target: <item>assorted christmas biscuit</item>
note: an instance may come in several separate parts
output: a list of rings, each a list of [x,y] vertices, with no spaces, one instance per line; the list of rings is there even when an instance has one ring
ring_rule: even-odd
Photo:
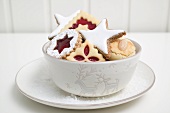
[[[114,40],[111,44],[110,42],[111,56],[110,55],[109,60],[117,60],[129,57],[135,55],[136,52],[135,51],[136,49],[134,45],[130,40],[125,38],[126,37],[124,37]]]
[[[94,17],[86,12],[79,10],[77,11],[71,15],[67,17],[65,17],[59,14],[55,14],[55,18],[58,25],[58,27],[50,34],[48,38],[51,40],[51,39],[59,33],[67,29],[85,30],[91,30],[95,28],[96,28],[96,26],[101,22]]]
[[[123,30],[116,30],[108,29],[108,26],[107,19],[103,19],[101,22],[89,14],[80,10],[68,17],[64,17],[58,14],[55,15],[56,20],[59,25],[58,25],[57,29],[52,32],[49,36],[50,41],[50,45],[47,49],[47,54],[48,54],[56,58],[65,59],[65,60],[83,62],[101,62],[111,60],[117,60],[129,57],[135,55],[135,47],[133,43],[129,40],[125,38],[126,32]]]
[[[72,52],[68,57],[67,55],[66,59],[72,61],[77,61],[90,62],[105,61],[105,60],[102,55],[103,54],[98,53],[98,50],[93,46],[95,45],[91,44],[87,39],[85,42],[81,44],[81,47],[77,48],[76,48],[75,52]]]
[[[47,49],[47,54],[48,54],[54,57],[59,58],[64,58],[68,55],[73,51],[74,51],[74,49],[80,46],[82,41],[82,37],[80,35],[77,31],[72,29],[67,29],[69,30],[66,30],[60,33],[53,38],[50,42],[51,42],[49,47]]]
[[[119,38],[126,34],[125,31],[121,30],[111,30],[107,29],[107,20],[105,19],[104,18],[101,22],[95,29],[86,31],[84,30],[80,30],[80,32],[83,36],[84,39],[85,37],[85,39],[90,41],[90,43],[94,44],[99,50],[106,58],[110,57],[111,52],[110,51],[110,42],[111,42],[115,39]]]

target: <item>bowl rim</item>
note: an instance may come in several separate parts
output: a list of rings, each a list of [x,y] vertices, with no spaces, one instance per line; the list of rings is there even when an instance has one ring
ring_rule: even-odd
[[[135,55],[129,57],[124,59],[110,61],[100,62],[81,62],[71,61],[60,59],[54,57],[49,55],[48,53],[47,55],[46,49],[47,48],[45,48],[48,43],[50,43],[50,41],[47,42],[43,45],[42,50],[44,55],[46,55],[46,56],[51,58],[57,61],[66,63],[77,64],[104,64],[119,63],[124,62],[135,58],[139,56],[140,56],[142,49],[141,45],[135,41],[130,39],[128,40],[132,41],[136,48],[137,46],[138,48],[138,50]]]

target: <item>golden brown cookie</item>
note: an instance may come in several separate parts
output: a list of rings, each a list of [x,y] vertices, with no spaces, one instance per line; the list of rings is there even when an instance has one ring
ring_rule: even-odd
[[[80,45],[82,46],[78,48],[77,47],[75,51],[70,54],[70,55],[66,57],[67,60],[74,61],[89,62],[101,62],[105,61],[105,60],[102,55],[103,54],[98,53],[98,51],[95,47],[94,49],[94,45],[88,42],[90,41],[86,40],[85,42]]]
[[[110,44],[111,55],[109,59],[110,60],[117,60],[129,57],[135,55],[136,52],[135,51],[136,49],[134,45],[129,39],[124,38],[120,38],[115,40],[111,43]]]

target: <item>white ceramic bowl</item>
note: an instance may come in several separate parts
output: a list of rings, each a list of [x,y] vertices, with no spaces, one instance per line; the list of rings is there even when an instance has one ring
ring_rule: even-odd
[[[48,43],[44,44],[42,51],[43,49],[44,56],[48,64],[47,63],[49,70],[50,74],[53,80],[58,87],[65,91],[76,95],[88,97],[96,97],[103,96],[115,93],[126,87],[125,86],[130,82],[138,62],[140,56],[141,50],[141,46],[136,42],[132,41],[136,47],[136,55],[133,56],[125,59],[112,61],[100,62],[73,62],[65,60],[59,59],[57,59],[47,54],[46,50],[49,45],[49,41]]]

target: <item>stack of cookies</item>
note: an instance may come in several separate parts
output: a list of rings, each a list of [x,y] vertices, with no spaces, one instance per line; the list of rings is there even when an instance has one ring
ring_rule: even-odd
[[[126,32],[123,30],[113,30],[108,28],[108,26],[107,19],[103,19],[102,21],[97,20],[96,18],[89,14],[83,11],[79,10],[67,18],[62,16],[63,15],[55,14],[55,16],[58,26],[48,37],[50,41],[50,45],[47,49],[47,54],[56,58],[63,59],[71,61],[88,62],[99,62],[122,59],[135,55],[135,49],[136,49],[134,45],[129,39],[125,38]]]

